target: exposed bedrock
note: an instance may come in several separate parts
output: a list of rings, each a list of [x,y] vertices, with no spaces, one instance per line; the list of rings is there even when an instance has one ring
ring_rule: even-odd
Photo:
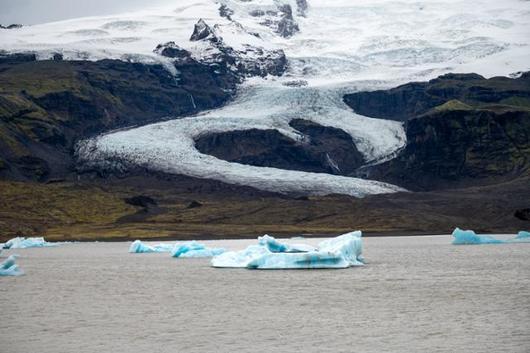
[[[415,190],[425,190],[492,183],[513,179],[530,174],[530,73],[525,73],[519,78],[495,77],[488,80],[474,74],[460,75],[452,74],[424,83],[412,83],[386,91],[366,92],[347,95],[344,101],[359,113],[371,116],[406,121],[407,145],[395,159],[379,165],[362,169],[358,175],[394,183]]]
[[[405,121],[425,113],[434,108],[449,102],[445,109],[452,108],[457,105],[461,107],[482,108],[494,109],[508,106],[523,106],[530,107],[530,71],[515,79],[504,77],[495,77],[488,79],[476,74],[447,74],[427,82],[413,82],[388,90],[383,90],[368,92],[360,92],[344,95],[344,102],[359,114],[367,116],[401,121]]]
[[[78,140],[114,129],[156,122],[170,116],[190,115],[200,111],[221,106],[230,98],[235,90],[238,79],[233,73],[220,73],[213,68],[188,58],[174,63],[179,74],[176,78],[160,65],[148,65],[113,60],[91,61],[35,61],[35,55],[0,56],[0,159],[0,177],[45,181],[54,178],[61,178],[74,170],[73,153],[74,145]],[[171,48],[173,54],[178,53],[178,48]]]
[[[297,119],[290,122],[292,127],[304,134],[305,138],[303,142],[294,141],[275,130],[262,130],[254,129],[211,134],[203,136],[196,140],[196,147],[202,153],[212,155],[220,159],[243,164],[284,169],[326,173],[342,175],[349,175],[364,163],[364,158],[357,149],[350,136],[340,129],[322,126],[306,120]]]

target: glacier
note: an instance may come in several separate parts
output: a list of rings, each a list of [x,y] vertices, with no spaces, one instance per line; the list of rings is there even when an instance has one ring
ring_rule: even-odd
[[[54,52],[62,54],[65,60],[97,60],[109,58],[163,65],[179,79],[170,60],[153,51],[159,44],[172,41],[199,60],[206,60],[213,50],[205,41],[189,41],[194,25],[201,19],[213,27],[226,45],[243,54],[242,60],[252,60],[257,51],[247,49],[283,50],[289,62],[287,72],[281,77],[248,78],[239,88],[236,98],[224,107],[197,115],[105,134],[80,142],[76,149],[77,159],[88,166],[103,167],[119,164],[145,167],[152,170],[248,186],[267,191],[311,195],[343,194],[358,197],[366,195],[406,191],[398,186],[352,177],[260,167],[227,162],[198,152],[194,140],[206,134],[253,129],[274,129],[293,140],[303,144],[305,136],[288,124],[294,119],[303,119],[347,132],[369,165],[381,163],[395,157],[407,143],[404,127],[400,122],[369,118],[355,113],[341,100],[345,93],[389,88],[415,80],[428,80],[449,72],[475,72],[487,77],[529,70],[530,1],[506,0],[501,3],[489,0],[394,1],[390,0],[308,0],[307,9],[304,1],[282,0],[239,1],[235,0],[182,0],[177,3],[168,0],[167,4],[122,14],[89,17],[0,31],[0,52],[33,52],[43,59],[52,57]],[[279,34],[267,14],[275,11],[280,3],[290,5],[298,32],[286,37]],[[301,86],[291,86],[291,82],[304,82]],[[231,11],[220,11],[220,5]]]
[[[362,234],[359,230],[330,239],[321,242],[316,249],[306,246],[307,251],[302,252],[300,246],[294,246],[298,252],[284,252],[293,249],[277,241],[272,237],[268,236],[259,238],[258,245],[252,245],[241,251],[230,251],[215,257],[211,261],[212,267],[227,268],[272,269],[337,269],[346,268],[354,266],[361,266],[365,263],[362,254]]]
[[[220,248],[209,248],[202,244],[195,241],[173,244],[168,244],[162,243],[155,245],[148,245],[139,240],[135,240],[129,247],[129,253],[170,253],[172,257],[191,258],[212,257],[224,253],[226,249]]]
[[[468,245],[491,244],[500,244],[519,243],[530,242],[530,232],[521,231],[513,238],[504,240],[498,239],[492,236],[486,235],[477,235],[474,231],[470,230],[464,230],[457,228],[452,233],[453,239],[454,237],[452,244],[457,245]]]
[[[0,264],[0,276],[19,276],[24,274],[24,272],[20,269],[16,263],[16,255],[10,255],[6,260],[1,263]]]
[[[9,240],[3,244],[3,249],[20,249],[40,247],[51,247],[58,246],[60,243],[54,243],[48,242],[42,237],[31,237],[27,238],[23,237],[17,237]]]

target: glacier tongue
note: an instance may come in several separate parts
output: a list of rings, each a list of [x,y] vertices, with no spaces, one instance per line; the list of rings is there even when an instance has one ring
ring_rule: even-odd
[[[259,245],[252,245],[241,251],[237,251],[227,252],[213,258],[211,262],[213,267],[261,269],[307,269],[330,268],[347,268],[353,266],[362,266],[364,261],[362,257],[362,235],[360,231],[356,231],[323,241],[318,245],[317,249],[313,249],[309,246],[299,246],[301,245],[290,246],[281,243],[269,236],[259,238]]]
[[[426,80],[448,72],[476,72],[485,76],[504,75],[529,69],[530,1],[506,0],[501,3],[489,0],[441,0],[437,1],[347,0],[270,0],[248,1],[226,0],[181,0],[164,6],[118,15],[83,18],[0,31],[0,51],[13,52],[28,51],[37,53],[40,58],[52,57],[54,53],[61,53],[65,59],[97,60],[107,58],[163,64],[176,75],[171,59],[162,55],[163,49],[152,52],[160,43],[172,43],[200,61],[214,64],[228,55],[231,69],[241,68],[243,76],[270,76],[250,79],[240,88],[239,96],[226,107],[196,116],[104,135],[80,143],[77,152],[80,161],[90,166],[103,167],[138,165],[154,170],[200,178],[212,179],[274,192],[322,195],[337,193],[355,196],[403,191],[397,186],[349,177],[257,167],[226,162],[197,152],[193,140],[203,134],[253,129],[274,129],[296,141],[303,140],[303,135],[288,125],[292,119],[304,119],[347,132],[369,164],[377,164],[392,158],[407,144],[405,132],[401,123],[364,117],[354,113],[342,101],[343,94],[354,91],[387,88],[413,80]],[[197,32],[190,41],[195,24]]]

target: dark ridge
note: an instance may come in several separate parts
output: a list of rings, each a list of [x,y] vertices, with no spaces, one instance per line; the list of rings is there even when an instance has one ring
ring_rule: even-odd
[[[229,100],[234,92],[239,79],[231,72],[218,72],[212,67],[189,58],[174,62],[179,74],[175,78],[161,65],[146,65],[115,60],[87,61],[67,61],[59,60],[35,61],[35,54],[0,55],[0,146],[0,178],[44,181],[63,177],[75,171],[73,152],[76,141],[110,130],[156,122],[166,118],[193,114],[203,110],[219,107]],[[167,46],[160,50],[175,51],[179,49]]]
[[[362,115],[400,121],[405,121],[423,114],[450,101],[458,101],[476,108],[493,108],[497,105],[505,107],[516,106],[530,109],[530,74],[526,73],[519,78],[495,77],[488,79],[476,74],[449,74],[441,76],[428,82],[413,82],[388,90],[381,90],[370,92],[361,92],[345,95],[344,100],[354,111]]]
[[[365,162],[363,157],[358,151],[350,136],[343,131],[335,128],[325,127],[305,120],[298,119],[291,121],[290,125],[302,133],[307,138],[302,142],[295,141],[274,130],[262,130],[254,129],[212,134],[203,136],[196,140],[196,147],[202,153],[212,155],[220,159],[245,164],[266,167],[313,172],[318,172],[345,175],[349,175]]]

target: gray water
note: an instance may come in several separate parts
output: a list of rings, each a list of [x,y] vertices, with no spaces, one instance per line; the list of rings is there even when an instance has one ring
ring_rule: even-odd
[[[209,267],[209,259],[173,259],[167,254],[132,255],[127,253],[129,243],[99,243],[71,244],[56,248],[18,250],[2,252],[2,258],[12,253],[20,254],[19,264],[27,272],[25,276],[0,278],[0,353],[114,352],[395,352],[530,352],[530,244],[516,244],[473,246],[451,246],[449,236],[431,237],[366,238],[364,254],[368,262],[365,267],[342,270],[254,271],[242,269],[216,269]],[[214,244],[237,250],[254,241],[218,241]]]

